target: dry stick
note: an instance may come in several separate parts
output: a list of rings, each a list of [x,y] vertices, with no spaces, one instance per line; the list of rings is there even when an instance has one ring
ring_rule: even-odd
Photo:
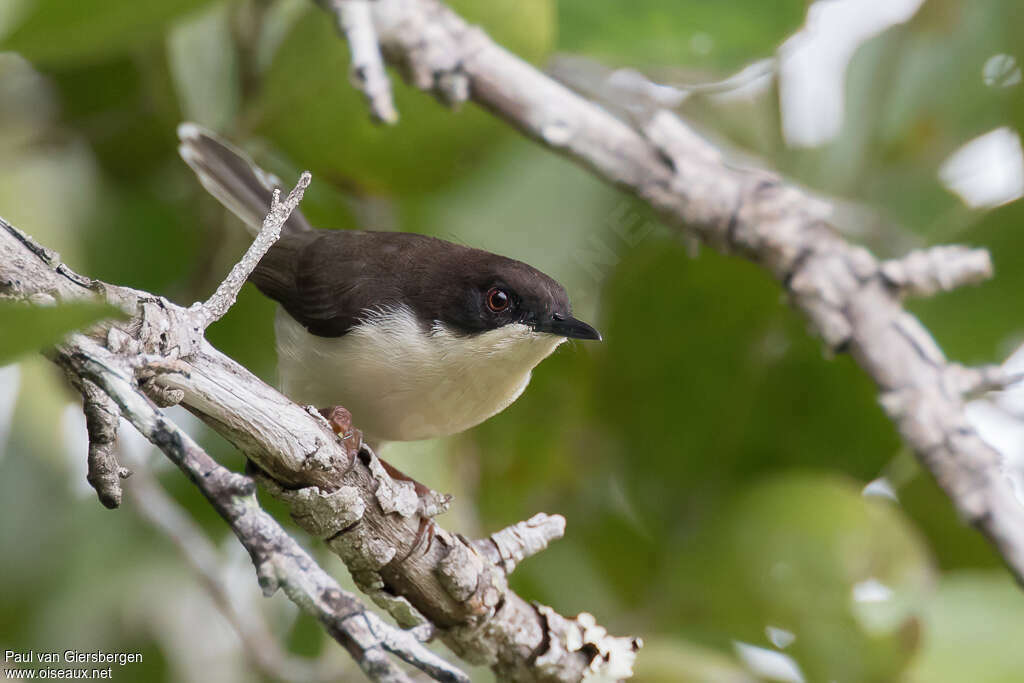
[[[233,268],[206,302],[193,304],[190,310],[200,316],[203,322],[203,329],[213,322],[223,317],[235,302],[242,287],[263,257],[280,237],[284,225],[301,201],[311,181],[311,174],[307,171],[302,173],[296,185],[282,203],[279,189],[273,189],[271,206],[256,237],[241,259]]]
[[[529,137],[581,164],[603,179],[647,202],[667,221],[723,252],[739,254],[769,270],[784,287],[794,305],[833,351],[847,351],[879,387],[880,401],[904,438],[968,522],[990,539],[1019,583],[1024,583],[1024,507],[1014,494],[1011,477],[998,453],[983,441],[967,419],[962,386],[1004,386],[1013,379],[997,369],[970,370],[949,363],[925,327],[901,306],[903,296],[933,292],[983,280],[992,274],[987,252],[959,247],[939,247],[892,262],[880,263],[869,251],[846,242],[828,223],[823,205],[771,173],[729,165],[721,153],[668,110],[655,110],[635,127],[570,91],[495,43],[482,30],[469,24],[437,0],[376,0],[374,18],[384,55],[417,87],[434,92],[441,101],[455,104],[471,99]],[[463,98],[453,97],[452,82],[459,82]]]

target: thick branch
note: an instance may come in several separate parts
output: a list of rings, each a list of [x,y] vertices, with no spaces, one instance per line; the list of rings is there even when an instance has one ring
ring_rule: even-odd
[[[902,293],[925,294],[988,277],[989,263],[985,253],[957,248],[934,249],[898,262],[880,264],[871,253],[844,240],[827,222],[821,203],[771,174],[728,164],[721,153],[668,110],[656,110],[634,127],[579,96],[500,47],[437,0],[377,0],[374,17],[384,54],[419,88],[432,91],[444,102],[452,102],[451,81],[465,82],[464,99],[471,99],[530,137],[592,170],[600,177],[647,202],[669,222],[721,250],[741,255],[767,268],[786,289],[795,308],[801,311],[833,350],[846,350],[877,383],[883,404],[902,435],[966,519],[992,541],[1019,582],[1024,582],[1024,508],[1017,500],[997,452],[980,438],[966,418],[963,396],[947,391],[948,364],[940,349],[920,322],[901,307]]]

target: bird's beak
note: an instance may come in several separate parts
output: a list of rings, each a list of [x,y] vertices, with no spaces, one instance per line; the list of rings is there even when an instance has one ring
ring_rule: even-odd
[[[575,318],[555,314],[549,319],[538,321],[534,326],[535,330],[560,336],[584,340],[602,340],[601,334],[594,328],[588,324]]]

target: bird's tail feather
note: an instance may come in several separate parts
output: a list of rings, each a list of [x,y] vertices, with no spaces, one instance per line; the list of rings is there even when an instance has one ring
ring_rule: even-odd
[[[273,189],[278,188],[285,194],[288,190],[277,177],[259,167],[243,153],[211,132],[193,123],[186,122],[179,125],[177,131],[180,142],[178,149],[183,160],[193,169],[201,183],[217,200],[242,220],[253,235],[257,234],[271,205]],[[283,228],[283,232],[302,232],[314,229],[297,208],[292,213]]]

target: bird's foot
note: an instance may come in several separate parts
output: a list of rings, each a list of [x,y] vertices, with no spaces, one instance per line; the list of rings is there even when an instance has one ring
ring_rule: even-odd
[[[332,406],[325,408],[320,408],[318,411],[328,423],[332,429],[341,439],[346,441],[355,438],[358,444],[361,441],[362,435],[360,431],[352,427],[352,417],[350,412],[342,406]]]
[[[426,518],[433,517],[446,511],[450,506],[452,495],[438,493],[398,469],[378,456],[377,459],[389,477],[397,481],[406,481],[411,483],[419,501],[419,513]],[[358,448],[362,443],[362,433],[353,427],[351,413],[342,406],[332,406],[317,410],[325,419],[337,435],[344,440],[354,439]]]

